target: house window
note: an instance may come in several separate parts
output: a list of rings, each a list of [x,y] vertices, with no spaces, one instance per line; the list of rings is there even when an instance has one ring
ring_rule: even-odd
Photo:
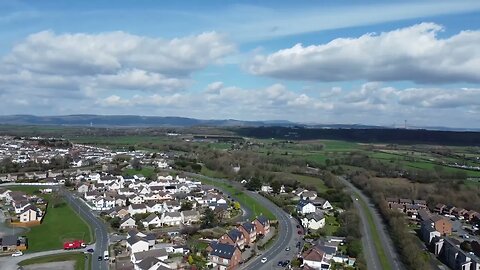
[[[226,264],[228,264],[229,263],[228,259],[223,259],[223,263]]]

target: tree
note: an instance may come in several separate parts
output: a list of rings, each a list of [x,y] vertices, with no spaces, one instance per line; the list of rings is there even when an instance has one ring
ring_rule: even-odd
[[[131,165],[133,169],[138,171],[141,170],[142,167],[139,159],[135,158],[131,161]]]
[[[115,217],[111,219],[110,222],[111,227],[117,229],[120,227],[120,221],[121,221],[120,217]]]
[[[185,201],[181,203],[181,206],[180,211],[192,210],[193,209],[193,205],[192,202],[188,201]]]
[[[63,203],[63,201],[59,193],[57,192],[53,192],[51,196],[50,202],[49,202],[52,206],[52,208],[56,208],[61,206]]]
[[[279,193],[282,185],[281,184],[279,181],[273,181],[271,184],[271,186],[273,193]]]
[[[193,255],[189,255],[188,258],[188,263],[191,265],[193,265],[194,261],[193,257],[191,256]]]
[[[245,185],[248,190],[256,191],[261,189],[262,183],[259,178],[255,177],[251,179],[245,184],[247,185]]]
[[[128,151],[132,152],[135,151],[135,146],[131,145],[128,147]]]
[[[237,201],[236,200],[233,204],[233,206],[235,210],[239,210],[241,207],[240,203]]]
[[[204,213],[204,215],[201,219],[201,227],[204,228],[212,228],[214,227],[218,224],[218,220],[213,210],[209,208],[207,208]]]

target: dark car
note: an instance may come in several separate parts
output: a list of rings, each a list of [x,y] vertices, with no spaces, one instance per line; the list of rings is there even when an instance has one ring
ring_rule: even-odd
[[[277,266],[283,266],[284,261],[283,263],[283,261],[279,261],[277,264]]]
[[[297,242],[296,246],[299,247],[301,246],[301,242]]]
[[[298,230],[298,234],[301,235],[302,235],[302,231],[300,230]]]
[[[296,227],[297,228],[301,228],[301,226],[297,224]]]
[[[91,248],[86,250],[86,251],[90,253],[93,253],[94,251],[95,250]]]
[[[98,261],[102,261],[103,259],[103,257],[102,256],[98,256]]]

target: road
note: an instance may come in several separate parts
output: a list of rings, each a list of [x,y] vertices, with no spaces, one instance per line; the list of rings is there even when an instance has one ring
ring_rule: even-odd
[[[376,251],[370,228],[368,221],[368,214],[365,210],[355,198],[357,197],[362,200],[367,204],[368,209],[372,215],[375,226],[379,235],[381,244],[389,263],[394,270],[403,270],[404,268],[399,258],[392,241],[387,232],[386,227],[381,218],[379,213],[374,204],[372,204],[370,199],[359,189],[343,177],[338,177],[338,179],[348,187],[354,194],[354,204],[359,212],[362,223],[363,230],[362,245],[364,249],[366,262],[369,270],[374,269],[382,270],[382,267],[379,261],[378,255]]]
[[[99,261],[96,259],[100,256],[104,257],[103,256],[103,252],[108,249],[109,241],[108,237],[108,233],[106,225],[96,216],[93,213],[80,199],[73,196],[68,190],[62,189],[61,192],[74,211],[84,219],[91,227],[95,235],[96,242],[95,243],[94,252],[92,256],[92,269],[99,270],[108,270],[108,266],[106,261]]]
[[[84,250],[82,249],[80,250],[53,250],[41,252],[32,253],[28,253],[18,257],[14,257],[8,256],[4,257],[0,257],[0,269],[5,270],[14,270],[18,268],[17,264],[22,261],[24,260],[33,258],[38,257],[51,255],[58,254],[76,252],[81,252]],[[86,249],[91,248],[93,248],[93,245],[89,246],[87,246]]]
[[[299,250],[295,247],[297,242],[300,241],[303,243],[302,237],[297,234],[297,228],[298,222],[294,219],[289,217],[291,216],[269,200],[255,192],[245,190],[244,193],[266,206],[276,217],[278,221],[278,230],[277,234],[278,236],[274,243],[265,251],[259,252],[257,257],[253,258],[242,266],[241,269],[253,270],[262,269],[273,269],[277,267],[278,261],[287,259],[292,260],[293,257],[298,254]],[[214,178],[192,173],[185,172],[185,174],[194,177],[203,177],[213,182],[219,182],[228,183],[234,186],[240,190],[242,190],[241,184],[236,182],[232,182],[226,179]],[[267,262],[262,264],[261,260],[263,257],[267,258]],[[290,251],[285,251],[286,247],[290,247]],[[215,188],[222,190],[219,186]],[[242,207],[247,209],[249,208],[244,206]]]

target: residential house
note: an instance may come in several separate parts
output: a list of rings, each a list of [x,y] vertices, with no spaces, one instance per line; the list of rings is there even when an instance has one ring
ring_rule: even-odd
[[[312,202],[317,208],[325,210],[329,210],[333,209],[332,205],[330,204],[328,200],[321,198],[317,197],[317,198],[312,201]]]
[[[240,249],[241,250],[243,250],[245,246],[245,238],[242,232],[237,229],[233,229],[231,230],[220,237],[219,240],[220,243],[231,244],[237,245]]]
[[[270,231],[270,221],[264,216],[258,216],[253,222],[256,228],[257,234],[260,235],[265,235],[269,233]]]
[[[87,184],[81,184],[81,185],[77,187],[77,192],[81,193],[82,194],[83,194],[89,191],[89,185]]]
[[[142,219],[142,223],[145,228],[149,228],[151,226],[156,227],[160,227],[162,224],[161,219],[155,214],[153,213],[148,216],[148,217],[143,220]]]
[[[159,249],[153,249],[145,251],[137,252],[133,253],[130,255],[131,259],[131,262],[135,264],[139,263],[144,260],[148,258],[155,258],[161,261],[165,261],[168,259],[168,255],[166,250],[165,248],[161,248]]]
[[[236,269],[242,260],[241,255],[241,251],[237,246],[229,244],[225,244],[216,242],[210,244],[209,249],[206,249],[210,251],[208,260],[211,265],[216,269],[223,270],[231,270]]]
[[[432,242],[436,237],[440,237],[441,235],[434,227],[431,221],[427,220],[421,222],[421,227],[420,232],[422,239],[428,248],[432,243]]]
[[[171,226],[178,226],[180,225],[182,221],[182,217],[180,213],[176,212],[166,212],[162,214],[161,222],[162,220],[162,225]]]
[[[442,204],[438,203],[440,204],[436,204],[434,209],[434,213],[435,212],[439,214],[442,214],[447,207],[446,205]]]
[[[319,212],[318,213],[314,213],[308,214],[301,219],[302,225],[304,228],[308,229],[317,230],[324,227],[325,225],[325,218],[323,214],[324,213]]]
[[[182,223],[188,225],[197,222],[199,222],[200,218],[200,215],[198,211],[194,210],[186,210],[188,211],[183,211],[181,212],[182,218]]]
[[[149,250],[149,242],[144,239],[140,237],[135,235],[136,236],[130,237],[126,240],[127,244],[127,248],[129,249],[131,253],[136,253]]]
[[[304,215],[311,213],[313,213],[316,211],[316,207],[315,206],[311,201],[307,200],[300,200],[297,205],[296,209],[297,213]]]
[[[306,191],[304,192],[300,195],[300,198],[303,200],[308,200],[312,201],[316,199],[317,197],[317,193],[314,191]]]
[[[35,206],[33,205],[29,205],[29,206],[25,208],[23,212],[19,214],[19,221],[23,223],[42,220],[41,219],[42,215],[42,211]]]
[[[430,219],[430,221],[435,229],[436,230],[442,235],[450,235],[452,232],[452,224],[450,220],[442,216],[437,215],[433,215]]]
[[[237,229],[244,235],[245,241],[245,245],[249,245],[253,244],[256,240],[256,236],[257,234],[255,225],[251,222],[245,222],[237,226]]]
[[[120,224],[119,228],[122,229],[127,229],[136,228],[137,226],[135,220],[130,216],[126,216],[120,221]]]
[[[303,260],[303,265],[306,265],[314,269],[330,269],[330,263],[328,259],[327,261],[326,255],[324,251],[315,246],[307,250],[302,254]]]
[[[145,205],[143,204],[130,204],[128,208],[128,212],[132,215],[138,214],[147,213],[147,209]]]

